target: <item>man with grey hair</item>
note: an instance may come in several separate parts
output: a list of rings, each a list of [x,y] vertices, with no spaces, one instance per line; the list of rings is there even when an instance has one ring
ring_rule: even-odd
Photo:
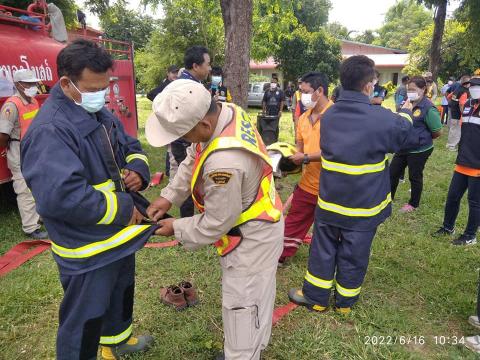
[[[181,137],[193,144],[187,149],[187,157],[179,166],[176,176],[146,211],[151,220],[158,221],[173,205],[180,205],[191,195],[200,214],[179,219],[161,220],[156,234],[166,236],[174,235],[186,249],[194,250],[213,243],[217,248],[222,269],[222,311],[225,337],[224,352],[218,359],[239,360],[248,359],[259,360],[261,351],[267,346],[270,337],[275,293],[277,263],[282,249],[284,225],[281,203],[275,189],[271,164],[265,146],[248,115],[243,109],[232,104],[216,103],[207,89],[201,84],[192,80],[180,79],[168,85],[162,93],[156,97],[153,106],[154,112],[147,121],[145,130],[147,139],[152,146],[161,147]]]

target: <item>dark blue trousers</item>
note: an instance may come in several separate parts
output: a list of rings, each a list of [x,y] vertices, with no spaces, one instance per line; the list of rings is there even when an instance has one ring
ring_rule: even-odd
[[[134,291],[135,259],[135,253],[124,258],[100,268],[83,274],[71,276],[60,275],[60,280],[65,293],[60,307],[59,320],[59,327],[57,337],[57,359],[68,360],[85,360],[96,359],[99,344],[110,346],[118,345],[127,341],[131,335]]]
[[[376,230],[368,231],[356,231],[348,230],[322,223],[316,220],[314,226],[314,233],[310,249],[308,264],[308,270],[304,280],[303,291],[304,296],[311,302],[328,307],[331,289],[335,286],[335,306],[343,308],[352,306],[358,299],[360,291],[368,266],[371,246]]]
[[[456,219],[460,209],[460,204],[466,190],[468,189],[468,203],[469,209],[467,225],[463,234],[470,236],[475,236],[480,224],[480,178],[461,174],[455,171],[451,181],[445,206],[445,212],[443,226],[449,230],[453,230],[455,225]]]

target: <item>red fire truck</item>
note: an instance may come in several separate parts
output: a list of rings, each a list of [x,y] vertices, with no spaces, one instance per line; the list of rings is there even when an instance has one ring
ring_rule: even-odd
[[[41,105],[48,97],[48,91],[58,80],[56,65],[56,56],[66,44],[58,42],[52,38],[50,32],[51,26],[47,11],[47,5],[45,0],[36,0],[25,10],[0,5],[0,107],[4,103],[13,87],[12,75],[19,69],[31,69],[42,82],[41,88],[47,89],[45,94],[36,95]],[[88,36],[87,32],[83,31],[81,35],[70,36],[70,39],[80,36],[99,43],[111,53],[115,60],[115,64],[106,97],[106,105],[122,122],[127,132],[134,137],[137,133],[137,118],[134,69],[133,60],[133,49],[130,43]],[[11,182],[11,175],[6,163],[6,149],[0,147],[0,184]]]

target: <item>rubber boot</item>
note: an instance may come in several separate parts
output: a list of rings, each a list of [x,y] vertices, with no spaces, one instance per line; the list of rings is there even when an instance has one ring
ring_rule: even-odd
[[[296,289],[294,288],[289,290],[288,295],[290,301],[300,306],[303,306],[312,311],[322,312],[327,311],[328,307],[317,304],[316,304],[312,302],[304,296],[302,289]]]
[[[121,356],[134,353],[143,352],[148,350],[152,344],[154,340],[152,336],[146,335],[140,335],[137,337],[130,337],[126,343],[117,346],[109,347],[105,346],[101,346],[101,353],[102,359],[107,360],[118,360]]]

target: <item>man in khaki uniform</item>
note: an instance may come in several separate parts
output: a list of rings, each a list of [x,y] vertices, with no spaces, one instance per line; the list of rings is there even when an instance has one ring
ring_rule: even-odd
[[[180,137],[193,143],[187,152],[187,157],[180,165],[176,176],[172,183],[162,190],[160,198],[153,202],[147,212],[155,222],[174,204],[179,206],[191,193],[201,213],[192,217],[162,220],[157,234],[167,236],[174,235],[187,249],[194,250],[206,245],[216,243],[223,272],[222,285],[222,313],[224,325],[224,358],[228,360],[260,359],[260,351],[267,346],[270,336],[275,295],[277,262],[282,250],[284,223],[281,213],[281,204],[275,191],[270,163],[264,146],[245,112],[238,106],[215,103],[203,85],[190,80],[177,80],[168,86],[155,100],[153,105],[154,113],[149,118],[146,125],[147,140],[154,146],[160,147]],[[225,237],[228,232],[231,236]]]
[[[17,202],[22,222],[22,229],[27,236],[34,239],[44,239],[48,237],[47,233],[40,230],[39,217],[35,208],[35,202],[31,193],[26,184],[21,172],[20,161],[20,143],[21,137],[25,134],[39,107],[35,99],[38,90],[37,83],[39,81],[31,70],[23,69],[14,73],[13,77],[15,88],[15,94],[6,100],[0,111],[0,147],[8,147],[7,154],[7,164],[12,174],[13,183],[13,187],[17,197]]]

